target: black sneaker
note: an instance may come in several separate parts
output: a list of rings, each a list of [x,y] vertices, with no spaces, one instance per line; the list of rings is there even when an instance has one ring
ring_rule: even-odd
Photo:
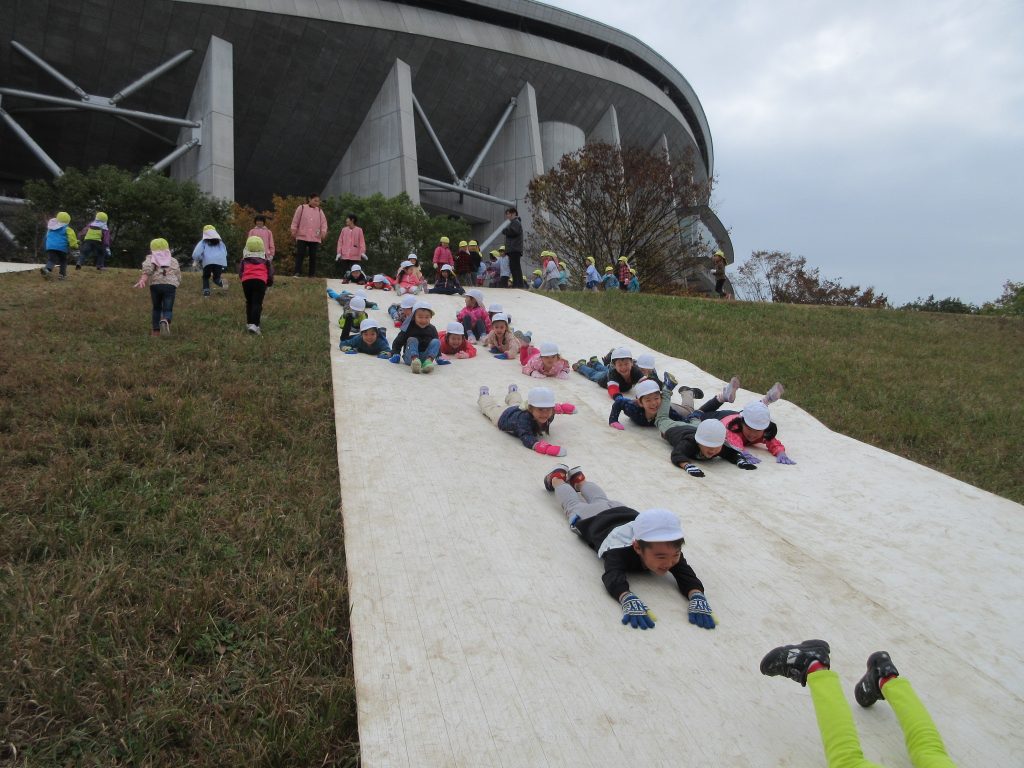
[[[821,640],[809,640],[793,645],[786,645],[775,648],[766,654],[760,664],[760,670],[763,675],[770,676],[785,676],[806,687],[807,671],[812,662],[817,661],[828,667],[830,663],[830,648],[828,642]]]
[[[856,685],[854,689],[855,698],[862,707],[870,707],[877,701],[884,698],[879,684],[881,680],[899,674],[892,662],[888,653],[884,651],[878,651],[869,656],[867,662],[867,670],[865,674]]]
[[[691,387],[683,385],[679,387],[677,391],[681,394],[688,391],[692,393],[695,400],[700,400],[704,398],[704,393],[702,389],[695,387]]]
[[[567,481],[569,471],[569,467],[563,464],[559,464],[545,475],[544,480],[544,487],[549,492],[554,492],[554,488],[551,481],[556,477],[560,478],[564,481]]]

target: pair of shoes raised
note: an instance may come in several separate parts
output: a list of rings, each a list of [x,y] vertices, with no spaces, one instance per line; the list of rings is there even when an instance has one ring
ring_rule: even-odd
[[[429,358],[422,360],[420,358],[416,358],[411,361],[410,367],[413,374],[428,374],[432,373],[435,367],[435,361]]]
[[[544,486],[547,491],[554,492],[554,487],[552,483],[553,479],[557,478],[567,483],[575,490],[586,478],[581,467],[577,466],[570,469],[566,464],[559,464],[545,475],[544,480]]]
[[[760,672],[767,676],[778,676],[787,677],[805,686],[811,666],[816,663],[827,669],[830,665],[830,645],[824,640],[807,640],[800,643],[780,646],[768,652],[760,662]],[[870,707],[877,701],[884,698],[882,690],[885,682],[899,674],[888,653],[884,651],[876,651],[867,658],[867,670],[855,686],[854,692],[857,702],[863,707]]]

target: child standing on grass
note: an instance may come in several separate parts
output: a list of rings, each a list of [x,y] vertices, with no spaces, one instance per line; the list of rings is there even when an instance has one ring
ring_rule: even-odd
[[[517,338],[521,341],[520,354],[520,362],[523,373],[535,378],[553,377],[564,380],[568,379],[570,367],[569,362],[560,356],[558,346],[551,342],[542,343],[539,348],[530,345],[530,337],[516,332]]]
[[[267,220],[265,215],[257,215],[254,219],[254,226],[248,233],[247,238],[255,236],[260,238],[264,244],[264,252],[268,261],[272,261],[276,252],[273,235],[272,231],[267,226]]]
[[[70,226],[71,217],[67,212],[61,211],[48,221],[44,247],[47,255],[47,263],[40,271],[44,278],[50,278],[55,265],[59,264],[59,280],[66,279],[69,251],[78,248],[78,240],[74,231]]]
[[[222,279],[222,274],[227,268],[227,249],[213,225],[205,225],[202,238],[194,248],[192,256],[193,262],[202,268],[202,279],[203,297],[211,296],[210,280],[224,291],[228,286]]]
[[[392,356],[389,361],[394,364],[403,363],[410,366],[412,373],[417,374],[422,373],[427,374],[432,373],[440,348],[440,342],[436,328],[431,323],[434,312],[430,304],[424,301],[419,301],[413,306],[411,316],[406,320],[391,347]]]
[[[560,291],[568,291],[568,271],[566,263],[563,261],[558,262],[559,272],[558,287]]]
[[[463,240],[459,242],[458,250],[455,256],[454,272],[457,277],[460,284],[473,286],[475,283],[476,268],[479,263],[479,255],[477,254],[475,266],[474,261],[474,253],[470,250],[468,242]]]
[[[435,249],[433,256],[433,264],[435,279],[440,273],[441,267],[446,264],[450,265],[454,268],[455,262],[450,249],[450,239],[446,236],[442,236],[438,245]]]
[[[134,288],[144,288],[149,283],[152,306],[151,323],[151,336],[169,336],[176,290],[180,283],[180,266],[178,261],[171,255],[168,242],[163,237],[151,240],[150,246],[151,252],[145,259],[141,268],[142,273]]]
[[[366,318],[359,324],[359,336],[353,336],[341,342],[339,348],[345,354],[353,354],[362,353],[372,355],[385,359],[391,356],[390,348],[385,337],[380,333],[378,323],[374,319]]]
[[[97,270],[104,271],[106,258],[110,253],[111,237],[108,224],[108,216],[105,212],[99,211],[92,222],[78,233],[81,243],[81,249],[78,256],[75,269],[79,270],[88,258],[93,257]]]
[[[531,387],[525,405],[516,384],[510,384],[503,405],[496,402],[485,385],[479,388],[478,408],[498,429],[513,435],[520,439],[524,446],[540,454],[559,457],[566,456],[566,449],[539,439],[548,433],[555,414],[573,414],[576,408],[570,403],[556,403],[553,391],[546,387]]]
[[[502,312],[496,312],[491,319],[491,331],[481,339],[480,343],[499,359],[514,359],[519,355],[520,343],[509,327],[508,317]]]
[[[601,276],[596,267],[594,257],[588,255],[587,260],[587,265],[585,273],[585,290],[597,292],[601,283]]]
[[[457,313],[456,319],[461,322],[471,343],[484,336],[490,331],[491,325],[490,317],[486,309],[482,292],[477,289],[472,289],[465,293],[465,307]]]
[[[715,629],[716,622],[705,596],[703,584],[681,554],[685,538],[678,518],[670,510],[654,508],[639,512],[609,498],[597,484],[588,480],[579,466],[571,469],[560,463],[544,477],[545,489],[556,494],[571,529],[582,537],[604,563],[603,583],[608,593],[619,602],[622,613],[621,624],[645,630],[655,626],[654,618],[647,605],[632,592],[626,576],[628,572],[650,572],[659,577],[671,573],[680,591],[688,601],[689,622],[700,628]]]
[[[605,273],[602,279],[603,286],[606,291],[614,290],[619,287],[619,283],[612,266],[607,266],[605,269]]]
[[[467,341],[462,323],[457,322],[449,322],[445,334],[439,337],[440,343],[440,354],[436,360],[439,365],[450,364],[450,358],[465,359],[475,357],[477,353],[475,347]]]
[[[503,288],[510,288],[512,276],[509,256],[502,249],[497,251],[491,251],[492,255],[496,255],[498,264],[498,287]]]
[[[246,302],[246,328],[249,333],[261,336],[261,319],[263,302],[267,289],[274,284],[274,271],[272,263],[264,250],[265,246],[263,239],[258,236],[251,236],[247,239],[243,257],[238,264],[238,272]]]

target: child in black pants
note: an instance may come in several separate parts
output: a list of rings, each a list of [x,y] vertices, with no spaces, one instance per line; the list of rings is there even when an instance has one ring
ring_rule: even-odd
[[[545,488],[555,494],[572,529],[579,534],[604,562],[603,582],[608,593],[620,603],[623,624],[642,629],[654,628],[654,620],[646,604],[630,591],[626,573],[649,571],[661,577],[670,572],[676,581],[681,593],[688,598],[689,622],[699,627],[713,630],[715,620],[704,594],[703,585],[680,552],[685,538],[676,514],[666,509],[651,509],[639,512],[609,498],[597,484],[587,480],[580,467],[571,469],[560,463],[544,477]]]
[[[272,263],[265,252],[265,245],[263,239],[257,236],[252,236],[247,239],[244,254],[238,265],[238,271],[246,301],[246,328],[249,332],[257,335],[261,334],[261,316],[263,302],[267,288],[273,285],[274,271]]]

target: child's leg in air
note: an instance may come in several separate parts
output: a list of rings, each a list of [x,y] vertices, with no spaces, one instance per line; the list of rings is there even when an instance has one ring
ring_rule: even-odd
[[[849,706],[846,700],[837,673],[827,669],[822,669],[807,675],[806,681],[811,693],[827,763],[829,768],[882,768],[877,764],[865,759],[860,744],[858,735]]]
[[[506,394],[505,401],[506,406],[513,405],[519,406],[522,402],[522,394],[517,389],[510,391]]]
[[[884,698],[889,703],[897,717],[903,731],[908,752],[915,768],[955,768],[953,761],[949,758],[940,735],[927,710],[916,694],[908,681],[901,677],[891,679],[882,686]]]
[[[525,365],[531,358],[539,353],[539,349],[528,344],[524,344],[520,347],[519,356],[521,365]]]

